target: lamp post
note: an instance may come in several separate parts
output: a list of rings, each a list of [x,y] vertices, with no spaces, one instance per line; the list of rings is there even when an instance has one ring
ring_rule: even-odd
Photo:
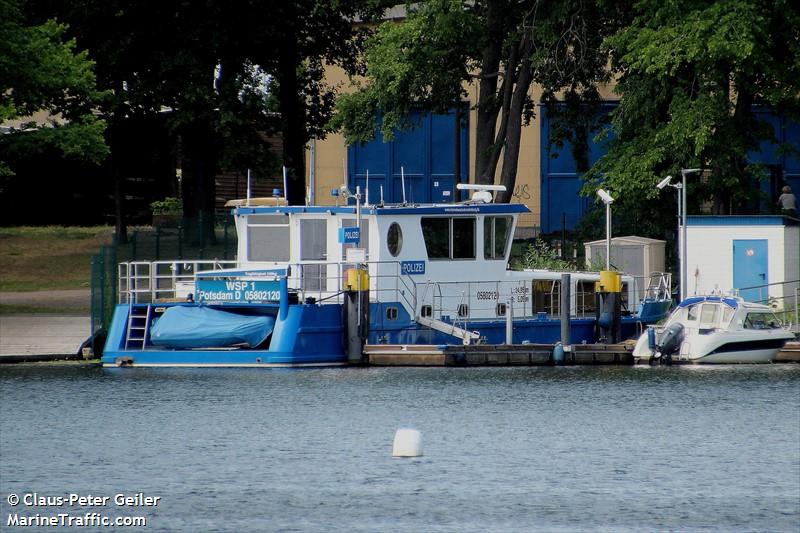
[[[597,194],[606,206],[606,271],[610,271],[611,240],[611,216],[610,205],[614,202],[614,198],[604,189],[598,189]]]
[[[688,296],[687,250],[687,202],[686,193],[687,195],[686,178],[687,175],[702,171],[702,169],[696,168],[694,169],[681,169],[682,183],[682,191],[681,189],[683,209],[682,210],[682,236],[681,243],[683,247],[681,259],[681,288],[682,300]]]
[[[678,239],[678,265],[680,289],[680,301],[684,300],[687,295],[687,265],[686,256],[687,244],[686,199],[686,176],[693,173],[701,171],[703,169],[681,169],[682,182],[675,184],[671,183],[672,176],[668,176],[655,186],[660,190],[667,186],[677,189],[678,195],[678,222],[679,226]]]

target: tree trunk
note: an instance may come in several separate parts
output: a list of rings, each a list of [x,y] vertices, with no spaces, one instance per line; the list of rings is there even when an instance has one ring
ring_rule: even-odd
[[[503,154],[503,163],[501,173],[500,184],[505,186],[506,190],[498,194],[498,203],[510,202],[514,191],[520,147],[521,130],[523,118],[523,109],[532,80],[532,70],[530,58],[530,42],[526,37],[522,52],[522,59],[516,81],[508,116],[508,121]]]
[[[185,129],[183,136],[183,178],[182,182],[184,217],[193,221],[186,228],[188,239],[195,245],[201,247],[216,241],[214,231],[214,217],[216,193],[215,180],[216,176],[217,156],[215,137],[211,124],[207,120],[198,119]]]
[[[114,150],[113,145],[111,149],[112,154],[110,157],[110,167],[114,182],[115,212],[115,231],[118,243],[128,243],[127,227],[124,202],[124,179],[117,164],[115,163],[113,155]]]
[[[306,142],[305,121],[305,106],[301,96],[301,89],[297,71],[300,63],[298,45],[293,39],[285,41],[279,53],[278,73],[280,108],[283,138],[283,163],[287,170],[287,188],[286,195],[290,205],[304,205],[306,192],[305,173],[305,146]]]
[[[492,36],[484,52],[480,70],[482,74],[479,85],[476,125],[475,168],[475,182],[481,184],[489,184],[493,183],[495,165],[490,166],[492,146],[495,140],[495,132],[500,105],[497,92],[500,63],[504,35],[500,2],[490,0],[487,5],[487,33]]]
[[[110,172],[114,183],[115,226],[115,231],[118,243],[128,243],[127,225],[125,209],[125,195],[124,178],[120,169],[118,153],[119,153],[118,135],[116,134],[120,123],[124,118],[118,114],[114,114],[113,122],[108,129],[108,142],[110,149],[110,154],[108,160]]]

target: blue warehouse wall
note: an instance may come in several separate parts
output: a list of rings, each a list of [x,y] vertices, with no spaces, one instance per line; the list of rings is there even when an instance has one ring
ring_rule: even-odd
[[[772,207],[784,183],[788,184],[797,196],[800,192],[800,157],[797,152],[800,151],[800,123],[791,120],[784,116],[778,115],[766,108],[761,107],[755,111],[756,117],[772,127],[777,142],[769,141],[762,141],[758,151],[748,153],[749,161],[761,163],[767,166],[767,179],[760,181],[759,186],[761,191],[768,199],[765,203]]]
[[[567,229],[573,229],[588,209],[590,198],[580,196],[579,192],[583,184],[578,173],[569,142],[561,148],[550,146],[551,122],[544,107],[540,105],[541,129],[541,224],[543,233],[559,231],[565,219]],[[772,126],[778,143],[763,141],[759,150],[748,154],[750,161],[764,163],[774,175],[771,179],[760,181],[758,186],[768,200],[761,207],[768,212],[773,208],[779,190],[783,183],[789,184],[796,195],[800,192],[800,156],[782,148],[789,146],[800,151],[800,124],[778,115],[766,108],[756,109],[756,116]],[[589,165],[594,164],[605,152],[605,146],[596,144],[592,138],[599,132],[594,132],[590,137]],[[602,113],[608,113],[616,107],[616,101],[603,104]]]
[[[545,233],[560,231],[564,222],[567,229],[573,229],[587,211],[590,199],[579,194],[583,184],[578,173],[576,162],[572,154],[571,144],[566,141],[561,149],[551,144],[551,121],[544,106],[539,106],[539,114],[541,121],[541,199],[541,231]],[[599,129],[589,134],[589,166],[593,165],[606,151],[605,147],[606,139],[602,144],[594,143],[594,137],[599,133]],[[601,113],[608,113],[616,107],[616,102],[609,102],[602,105]]]
[[[418,126],[408,131],[396,131],[394,139],[386,142],[378,130],[374,140],[367,143],[350,145],[347,150],[348,164],[348,187],[354,192],[357,185],[364,191],[367,185],[367,171],[369,171],[369,203],[377,203],[380,198],[380,189],[382,186],[385,203],[398,203],[403,201],[401,168],[405,177],[405,194],[407,202],[452,202],[454,185],[454,113],[443,115],[418,112],[413,114],[412,119]],[[465,119],[461,128],[461,158],[459,182],[468,182],[469,144],[469,124]]]

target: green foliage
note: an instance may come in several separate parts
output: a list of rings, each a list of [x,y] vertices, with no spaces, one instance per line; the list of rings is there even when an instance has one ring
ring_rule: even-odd
[[[3,146],[14,144],[16,150],[35,150],[43,143],[55,146],[66,155],[98,163],[109,153],[103,137],[105,123],[94,115],[96,108],[107,95],[95,88],[94,63],[88,59],[86,52],[77,52],[75,39],[65,39],[67,27],[51,19],[38,24],[26,22],[22,10],[22,0],[0,0],[0,75],[0,123],[24,118],[43,111],[45,118],[36,122],[32,117],[1,141]],[[12,174],[12,169],[0,160],[0,174]]]
[[[403,22],[385,22],[368,42],[365,54],[366,82],[356,82],[359,90],[339,97],[330,128],[341,129],[348,143],[369,141],[375,137],[377,120],[383,139],[391,139],[396,131],[414,128],[408,114],[418,109],[439,113],[452,109],[465,95],[470,83],[478,86],[475,178],[479,181],[492,182],[502,154],[501,182],[513,191],[520,148],[520,128],[534,117],[536,103],[531,97],[531,83],[541,87],[541,102],[548,105],[554,118],[554,135],[560,143],[567,140],[584,152],[588,143],[586,102],[598,102],[597,83],[608,78],[604,67],[608,57],[598,49],[602,39],[617,27],[618,14],[614,2],[574,0],[529,0],[518,2],[495,0],[468,2],[461,0],[430,0],[409,7],[409,15]],[[566,101],[571,113],[560,113],[559,101]],[[510,193],[499,195],[500,201],[506,201]]]
[[[163,199],[165,200],[151,202],[150,207],[154,215],[159,215],[163,214],[170,215],[180,215],[183,213],[182,204],[178,198],[171,197],[167,197]]]
[[[716,211],[734,211],[754,194],[753,179],[760,176],[762,169],[747,162],[747,151],[758,149],[760,142],[775,137],[769,126],[757,120],[755,104],[766,104],[797,117],[800,112],[800,15],[792,3],[780,0],[687,0],[675,1],[641,0],[634,5],[632,22],[605,42],[618,78],[619,107],[611,114],[613,137],[608,141],[609,151],[589,171],[583,194],[592,195],[601,184],[621,199],[613,205],[622,232],[638,229],[638,234],[655,232],[674,223],[670,215],[675,212],[674,188],[659,191],[653,186],[669,173],[679,179],[681,168],[706,168],[705,178],[691,177],[688,184],[690,210],[702,201],[713,200]]]
[[[468,10],[460,0],[432,0],[409,8],[408,18],[400,24],[393,21],[384,22],[367,42],[365,53],[366,73],[369,83],[361,85],[358,91],[340,96],[336,104],[336,112],[330,124],[333,129],[342,129],[347,143],[370,141],[375,136],[375,117],[381,117],[381,132],[385,139],[392,139],[395,129],[407,129],[416,125],[407,121],[411,111],[419,107],[440,113],[446,112],[457,100],[466,95],[461,83],[470,79],[470,69],[475,68],[475,58],[480,52],[481,43],[485,41],[479,19],[474,11]]]
[[[575,266],[568,261],[561,259],[556,251],[549,246],[546,242],[541,239],[537,238],[533,243],[529,244],[522,254],[521,268],[534,269],[563,270],[575,270]]]

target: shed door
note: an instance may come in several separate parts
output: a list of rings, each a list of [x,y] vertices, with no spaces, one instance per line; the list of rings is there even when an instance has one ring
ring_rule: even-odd
[[[765,303],[768,296],[768,256],[767,257],[768,247],[766,238],[756,240],[733,240],[733,284],[735,289],[741,289],[749,287],[759,287],[744,290],[740,290],[740,296],[748,301]]]

